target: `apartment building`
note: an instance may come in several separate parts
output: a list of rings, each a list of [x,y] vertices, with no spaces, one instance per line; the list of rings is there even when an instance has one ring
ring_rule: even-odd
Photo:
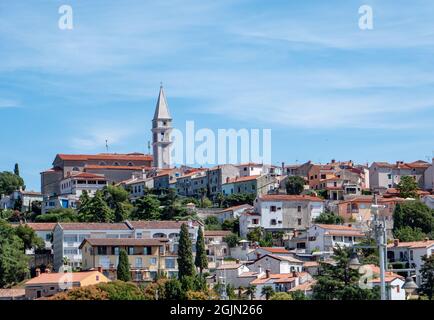
[[[139,283],[154,281],[158,274],[163,272],[169,277],[177,277],[177,256],[170,252],[168,245],[169,239],[145,239],[123,238],[91,238],[89,239],[84,239],[79,248],[82,253],[82,268],[86,270],[99,268],[104,275],[111,280],[117,280],[117,268],[119,261],[119,253],[122,249],[127,251],[132,280]]]
[[[324,200],[318,197],[303,195],[262,195],[255,200],[255,212],[259,213],[261,217],[261,226],[268,231],[278,231],[289,232],[295,230],[300,230],[305,229],[311,225],[312,221],[324,211]]]
[[[356,244],[361,242],[366,236],[361,230],[351,226],[318,224],[313,224],[307,231],[307,239],[306,248],[308,253],[317,252],[327,255],[333,253],[333,248],[340,246],[351,247]]]

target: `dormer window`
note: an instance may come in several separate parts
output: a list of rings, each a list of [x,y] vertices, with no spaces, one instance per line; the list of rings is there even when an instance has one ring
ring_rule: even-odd
[[[101,166],[105,166],[106,164],[106,162],[102,161],[100,161],[99,164]]]
[[[132,162],[128,162],[128,166],[133,166],[133,163]]]
[[[113,165],[115,166],[119,166],[120,165],[119,162],[114,162]]]

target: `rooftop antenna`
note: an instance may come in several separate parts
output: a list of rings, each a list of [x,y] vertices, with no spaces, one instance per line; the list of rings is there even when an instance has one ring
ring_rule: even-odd
[[[107,138],[105,141],[106,143],[105,148],[106,146],[106,151],[108,154],[109,151],[108,142]]]

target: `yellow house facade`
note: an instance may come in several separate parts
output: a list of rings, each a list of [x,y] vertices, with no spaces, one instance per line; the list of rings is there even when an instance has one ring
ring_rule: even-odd
[[[80,247],[82,254],[82,268],[85,270],[98,269],[111,280],[115,280],[117,276],[117,268],[119,260],[119,253],[122,248],[127,252],[133,281],[138,282],[146,282],[154,280],[159,273],[165,273],[168,277],[173,277],[177,275],[177,256],[173,254],[169,251],[169,241],[166,239],[155,239],[107,238],[93,239],[84,239]]]

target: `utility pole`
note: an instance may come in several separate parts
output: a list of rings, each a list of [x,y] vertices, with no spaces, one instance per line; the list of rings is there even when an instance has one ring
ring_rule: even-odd
[[[387,300],[386,294],[385,275],[385,266],[386,268],[385,261],[386,261],[385,257],[385,253],[387,249],[387,245],[386,243],[385,236],[386,230],[384,217],[380,220],[379,213],[379,209],[384,208],[382,205],[378,205],[377,201],[377,197],[378,196],[374,195],[374,204],[372,204],[371,208],[373,212],[374,216],[374,230],[377,243],[379,251],[380,277],[380,288],[381,300]]]

